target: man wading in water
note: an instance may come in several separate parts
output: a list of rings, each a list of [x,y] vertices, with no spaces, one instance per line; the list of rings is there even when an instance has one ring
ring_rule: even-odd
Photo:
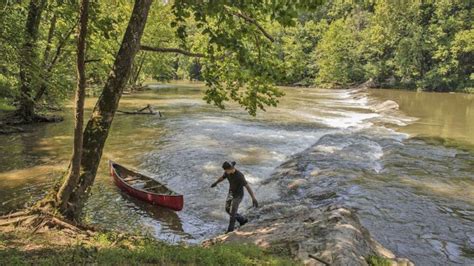
[[[235,221],[237,220],[241,226],[248,222],[248,219],[237,213],[238,208],[243,198],[244,194],[243,187],[245,187],[252,198],[253,206],[258,208],[258,203],[252,190],[246,180],[243,174],[234,167],[236,163],[232,162],[230,163],[226,161],[223,164],[224,174],[220,177],[210,187],[214,187],[225,179],[229,180],[229,192],[226,201],[225,210],[230,216],[229,227],[228,225],[227,233],[233,231],[235,226]]]

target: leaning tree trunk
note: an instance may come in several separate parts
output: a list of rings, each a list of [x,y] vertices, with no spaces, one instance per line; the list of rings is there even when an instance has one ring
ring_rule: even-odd
[[[135,55],[140,50],[140,42],[146,22],[152,0],[136,0],[134,6],[122,43],[117,55],[111,72],[85,129],[84,134],[83,152],[81,162],[81,174],[77,184],[74,184],[74,189],[67,203],[67,209],[61,212],[67,217],[73,219],[77,219],[81,212],[95,178],[102,154],[105,142],[107,138],[123,89],[127,82]]]
[[[82,154],[83,136],[84,112],[84,105],[86,81],[85,68],[85,57],[86,41],[88,18],[88,12],[89,0],[82,0],[80,10],[80,16],[79,31],[77,43],[77,84],[76,97],[75,120],[74,140],[73,147],[73,155],[71,161],[69,174],[68,175],[57,194],[57,203],[60,211],[65,211],[67,208],[67,204],[70,196],[79,178],[80,174],[81,158]]]
[[[52,70],[58,62],[62,54],[63,48],[65,47],[70,36],[74,31],[76,27],[76,22],[65,34],[59,41],[56,48],[55,47],[55,52],[53,56],[49,60],[50,54],[51,42],[48,48],[50,49],[46,48],[43,63],[43,79],[40,87],[37,91],[34,100],[36,105],[43,96],[48,88],[48,85],[46,81],[50,78]],[[51,33],[51,29],[54,33],[55,28],[50,28],[50,35]],[[51,27],[56,26],[53,24],[51,24]],[[49,41],[49,36],[48,39]]]
[[[135,62],[134,62],[131,73],[132,75],[129,80],[129,85],[132,89],[136,87],[138,85],[137,83],[142,69],[146,56],[145,58],[145,54],[142,54],[138,60],[138,64]]]
[[[31,0],[29,5],[27,18],[25,27],[24,42],[21,50],[20,69],[20,87],[19,106],[17,113],[26,123],[34,120],[35,113],[34,108],[34,100],[32,94],[33,83],[35,83],[35,72],[38,73],[39,69],[37,65],[36,43],[38,38],[39,26],[43,9],[46,2],[45,0]]]
[[[35,101],[35,107],[43,94],[42,90],[45,90],[49,78],[48,63],[52,46],[52,44],[54,36],[56,29],[57,19],[57,15],[53,14],[50,21],[50,25],[48,33],[46,45],[43,56],[43,61],[41,66],[43,71],[40,83],[40,87],[33,98],[34,103]],[[40,97],[37,96],[39,95]]]

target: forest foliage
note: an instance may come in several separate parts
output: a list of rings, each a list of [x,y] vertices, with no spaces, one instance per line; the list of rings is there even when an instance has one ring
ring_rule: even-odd
[[[473,1],[440,0],[431,2],[409,1],[330,1],[312,6],[272,6],[253,1],[237,9],[223,1],[217,1],[212,4],[196,4],[192,1],[154,1],[141,44],[157,47],[174,47],[193,53],[191,57],[178,53],[152,53],[142,50],[136,57],[129,80],[129,87],[139,87],[146,79],[165,80],[180,79],[203,80],[210,86],[205,97],[207,101],[221,107],[226,100],[236,100],[252,114],[266,105],[275,105],[282,93],[272,85],[296,85],[330,87],[345,87],[371,80],[379,86],[438,91],[474,91],[474,54]],[[39,31],[30,64],[32,95],[38,107],[55,105],[73,94],[75,79],[75,41],[79,7],[77,1],[36,0],[44,4],[39,24]],[[131,1],[108,0],[91,2],[89,33],[87,40],[87,75],[90,95],[103,86],[120,44],[133,5]],[[0,95],[1,101],[16,104],[20,95],[20,71],[29,1],[3,1],[0,10]],[[245,18],[245,14],[252,14],[254,20],[261,23],[252,24]],[[243,86],[250,88],[242,91]]]
[[[297,26],[282,38],[282,62],[292,66],[292,71],[287,71],[283,83],[291,84],[298,83],[330,87],[345,86],[371,80],[381,87],[391,87],[435,91],[472,91],[474,87],[474,49],[473,9],[474,1],[454,1],[442,0],[440,1],[382,1],[354,3],[350,1],[343,3],[336,1],[324,5],[318,11],[300,16]]]

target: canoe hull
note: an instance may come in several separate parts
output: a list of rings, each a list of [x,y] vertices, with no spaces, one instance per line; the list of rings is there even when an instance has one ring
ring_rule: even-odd
[[[113,164],[115,163],[111,162],[109,164],[110,169],[110,173],[113,178],[115,184],[123,191],[131,196],[149,203],[160,206],[168,208],[173,210],[178,211],[182,210],[184,203],[183,195],[162,195],[149,192],[142,190],[136,189],[126,183],[119,175],[114,169]]]

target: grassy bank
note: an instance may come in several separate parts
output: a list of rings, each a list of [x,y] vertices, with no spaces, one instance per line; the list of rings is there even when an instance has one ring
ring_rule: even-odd
[[[0,97],[0,119],[1,121],[4,117],[6,115],[14,111],[15,109],[15,108],[7,99]]]
[[[0,111],[11,111],[15,110],[15,107],[6,99],[0,97]]]
[[[70,264],[131,265],[147,264],[164,265],[294,265],[300,264],[296,261],[281,257],[276,254],[272,254],[253,245],[234,245],[226,244],[213,246],[208,248],[199,246],[171,245],[147,238],[120,235],[116,233],[97,233],[91,236],[72,234],[66,230],[45,230],[32,234],[31,230],[12,228],[10,230],[0,229],[0,265],[59,265]]]

